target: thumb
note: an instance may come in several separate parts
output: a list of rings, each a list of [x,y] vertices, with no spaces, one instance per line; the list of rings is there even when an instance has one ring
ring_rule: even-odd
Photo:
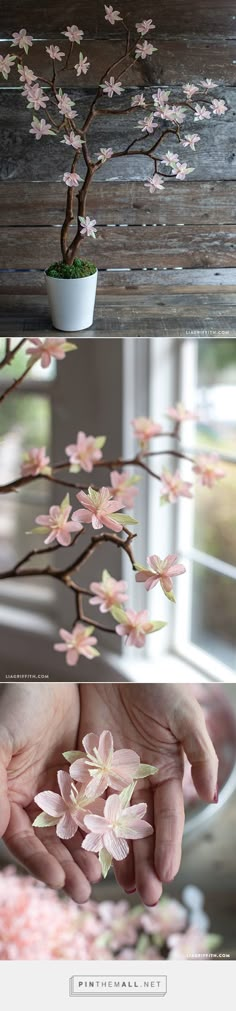
[[[175,710],[172,728],[175,735],[181,743],[185,753],[191,765],[192,777],[197,792],[202,799],[209,802],[217,802],[218,796],[217,777],[218,779],[218,759],[214,747],[207,730],[203,713],[199,704],[193,696],[182,696],[180,707]]]
[[[8,789],[7,770],[12,757],[13,743],[6,727],[0,724],[0,839],[4,834],[8,825],[10,817],[10,804],[8,796]]]

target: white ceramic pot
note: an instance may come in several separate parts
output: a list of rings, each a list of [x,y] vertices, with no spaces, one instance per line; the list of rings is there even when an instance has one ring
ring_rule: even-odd
[[[96,272],[86,277],[68,279],[51,277],[46,274],[46,283],[50,309],[53,326],[60,331],[71,332],[75,332],[89,328],[93,321],[98,272],[96,269]]]

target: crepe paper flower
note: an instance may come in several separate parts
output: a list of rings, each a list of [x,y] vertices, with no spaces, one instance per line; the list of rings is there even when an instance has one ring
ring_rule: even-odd
[[[128,596],[126,592],[127,588],[127,583],[123,580],[117,580],[112,577],[107,570],[103,570],[102,575],[102,579],[101,583],[95,582],[90,583],[90,590],[95,596],[91,597],[89,600],[90,605],[98,605],[101,613],[105,613],[109,612],[112,606],[117,603],[117,604],[122,603],[128,599]]]
[[[136,563],[134,568],[138,570],[135,577],[136,582],[144,582],[146,590],[149,591],[159,583],[164,593],[171,601],[175,602],[175,598],[173,592],[173,577],[185,573],[186,571],[185,567],[181,564],[177,563],[177,554],[173,555],[168,555],[163,561],[158,555],[152,555],[147,557],[149,568],[146,568]]]
[[[41,529],[37,532],[49,532],[44,542],[46,544],[50,544],[57,540],[58,544],[64,547],[68,547],[71,543],[71,532],[78,532],[82,530],[82,525],[74,519],[69,520],[72,507],[70,504],[69,494],[67,494],[61,504],[62,505],[52,505],[49,510],[49,514],[44,514],[37,516],[35,521]]]
[[[83,30],[79,29],[76,25],[72,25],[71,27],[67,26],[67,30],[61,33],[62,34],[66,36],[69,40],[71,42],[80,44],[81,41],[84,35],[84,34]]]
[[[187,420],[197,420],[198,416],[195,412],[189,411],[180,401],[174,407],[170,407],[165,413],[166,416],[169,417],[178,423],[178,424]]]
[[[45,135],[53,136],[54,132],[52,129],[50,123],[49,125],[43,117],[40,121],[37,117],[33,117],[33,118],[29,132],[34,135],[37,141],[41,139]]]
[[[65,134],[61,143],[66,145],[68,146],[72,146],[75,150],[80,151],[82,148],[82,144],[86,142],[83,140],[79,134],[74,133],[74,131],[70,131],[69,135]]]
[[[141,132],[147,132],[148,134],[152,134],[156,128],[156,124],[153,117],[153,114],[150,114],[143,119],[139,120],[137,125],[136,128],[137,129],[141,130]]]
[[[212,90],[219,86],[213,81],[210,79],[204,79],[206,80],[201,80],[200,83],[205,90]]]
[[[73,110],[74,103],[66,93],[62,93],[61,88],[56,95],[58,106],[58,110],[60,114],[64,117],[71,119],[76,118],[77,114],[75,110]]]
[[[134,419],[131,423],[133,427],[135,437],[137,437],[139,441],[141,447],[144,448],[148,445],[149,440],[155,436],[159,436],[163,430],[162,425],[153,421],[152,419],[144,416],[139,417]]]
[[[162,177],[161,177],[156,171],[152,177],[147,177],[147,181],[144,183],[144,187],[148,188],[150,193],[153,194],[157,192],[158,191],[163,190],[164,186],[164,182]]]
[[[122,860],[128,855],[129,851],[128,839],[141,839],[153,834],[153,827],[143,819],[147,810],[147,803],[141,803],[127,806],[123,796],[115,794],[111,794],[108,798],[105,803],[103,816],[88,814],[84,816],[84,825],[89,831],[82,843],[82,848],[89,852],[98,852],[100,860],[102,850],[118,861]]]
[[[99,655],[98,651],[95,647],[97,643],[97,638],[93,635],[94,627],[90,626],[84,627],[83,623],[77,622],[71,632],[70,632],[62,628],[58,631],[63,641],[64,642],[54,644],[54,650],[58,652],[66,652],[66,663],[70,666],[75,666],[78,662],[81,655],[90,660]]]
[[[27,108],[34,108],[37,112],[40,108],[45,109],[46,105],[49,100],[49,98],[38,84],[30,85],[25,84],[25,87],[21,94],[28,99]]]
[[[193,84],[189,83],[188,83],[182,87],[184,88],[182,89],[188,100],[192,100],[191,99],[195,93],[196,94],[199,91],[199,87]]]
[[[172,174],[174,174],[176,179],[179,180],[185,180],[186,176],[194,171],[194,168],[190,167],[188,167],[186,162],[182,163],[178,162],[178,165],[177,165],[175,170],[172,170]]]
[[[96,223],[96,219],[90,219],[89,216],[83,217],[85,216],[79,216],[79,220],[82,226],[81,231],[81,235],[84,236],[91,237],[95,239],[96,237],[96,233],[97,229],[95,227]]]
[[[188,146],[192,149],[190,150],[195,150],[195,146],[200,140],[200,136],[197,134],[185,134],[183,140],[182,138],[181,143],[183,147],[188,147]]]
[[[97,492],[91,487],[88,488],[88,494],[82,491],[77,494],[77,498],[84,508],[78,510],[72,515],[72,519],[78,520],[86,524],[92,523],[93,529],[97,530],[105,526],[116,532],[120,532],[126,524],[133,524],[137,521],[126,514],[119,513],[119,509],[123,509],[123,501],[119,498],[115,499],[111,493],[111,489],[104,486]]]
[[[163,898],[156,906],[145,909],[141,915],[141,925],[147,934],[156,935],[160,936],[161,941],[168,939],[170,933],[183,931],[186,927],[187,923],[187,912],[183,905],[174,899],[167,899]]]
[[[103,945],[105,940],[109,943],[110,950],[115,953],[121,949],[121,945],[136,945],[138,934],[138,929],[140,913],[135,915],[131,918],[128,902],[122,900],[116,903],[116,917],[114,917],[114,903],[108,900],[99,903],[99,913],[101,924],[106,935],[102,934],[98,940],[98,947],[101,942],[101,938],[103,938]]]
[[[227,111],[227,106],[224,100],[213,99],[211,103],[211,108],[213,111],[213,115],[217,115],[219,116],[224,115]]]
[[[19,32],[14,32],[12,36],[12,40],[11,47],[16,46],[20,49],[24,49],[25,52],[28,53],[29,47],[31,47],[33,43],[33,37],[28,35],[27,34],[26,29],[22,28]]]
[[[17,64],[17,70],[19,74],[19,78],[21,82],[30,85],[35,81],[38,79],[36,77],[32,70],[25,65]]]
[[[136,781],[154,775],[159,771],[156,767],[140,763],[139,755],[131,749],[122,749],[114,750],[113,736],[109,731],[103,731],[100,736],[93,733],[87,734],[82,741],[84,751],[74,752],[65,752],[63,758],[72,763],[69,770],[70,774],[75,781],[86,784],[85,792],[87,797],[93,798],[104,793],[108,787],[118,791],[126,786],[126,803],[130,801]]]
[[[152,95],[152,97],[154,104],[157,109],[164,106],[168,103],[169,96],[171,92],[166,90],[163,90],[159,88],[158,89],[156,93]]]
[[[225,476],[225,470],[221,466],[219,462],[219,458],[217,454],[206,455],[202,454],[197,457],[197,458],[193,466],[193,471],[200,479],[200,483],[208,488],[212,488],[217,481]]]
[[[102,813],[103,809],[103,802],[98,800],[94,804],[90,805],[83,788],[78,790],[76,786],[72,781],[70,775],[61,769],[57,774],[57,778],[60,794],[50,790],[46,790],[39,793],[34,797],[34,802],[42,809],[43,814],[37,816],[32,825],[39,828],[56,826],[56,834],[61,839],[70,839],[75,835],[79,827],[84,829],[84,816],[88,811],[88,805],[93,808],[94,813]]]
[[[166,623],[162,622],[151,621],[146,610],[137,612],[131,609],[126,611],[121,608],[114,607],[112,610],[113,617],[119,621],[119,625],[116,625],[116,632],[120,637],[124,636],[126,640],[126,644],[132,646],[139,648],[143,647],[145,644],[146,635],[162,629]]]
[[[128,472],[124,471],[121,473],[115,470],[111,472],[111,479],[112,493],[114,497],[121,496],[124,505],[132,509],[134,505],[134,499],[138,493],[138,489],[134,486],[139,482],[140,479],[138,475],[129,476]]]
[[[116,82],[114,77],[112,75],[109,80],[109,81],[105,79],[105,82],[100,84],[100,85],[105,95],[106,93],[110,99],[114,94],[120,95],[124,90],[123,86],[122,88],[121,82]]]
[[[137,32],[143,36],[145,35],[151,30],[155,29],[156,26],[153,24],[152,19],[147,19],[149,20],[144,20],[140,23],[136,23],[135,25]]]
[[[63,176],[63,182],[69,187],[77,187],[80,181],[82,181],[82,177],[77,173],[76,172],[68,173],[70,172],[65,172]]]
[[[8,54],[4,57],[0,54],[0,72],[5,80],[7,80],[13,64],[17,56]]]
[[[25,454],[21,466],[21,476],[36,476],[40,474],[50,474],[51,472],[50,461],[50,457],[45,455],[46,453],[46,446],[41,447],[37,448],[34,447],[30,449]]]
[[[154,51],[157,51],[157,47],[155,47],[150,43],[146,40],[141,44],[137,44],[135,51],[135,59],[137,59],[141,58],[142,60],[146,59],[149,55],[152,55]]]
[[[178,155],[174,153],[171,151],[167,151],[167,152],[164,156],[160,162],[168,167],[170,167],[174,172],[177,168],[177,164],[178,166],[179,160]]]
[[[87,56],[83,56],[83,52],[79,52],[79,62],[73,66],[77,73],[77,76],[80,76],[82,74],[86,75],[89,69],[90,65],[90,64],[87,59]]]
[[[31,346],[27,349],[26,354],[31,356],[31,358],[37,360],[41,359],[41,366],[46,369],[51,363],[52,358],[59,360],[63,360],[67,352],[77,349],[77,346],[64,340],[64,338],[30,338]]]
[[[103,164],[112,157],[113,153],[113,149],[111,147],[107,148],[100,148],[100,152],[97,152],[98,161],[99,161]]]
[[[202,107],[198,102],[195,106],[194,122],[195,121],[202,121],[206,119],[210,119],[211,115],[210,111],[203,105]]]
[[[114,25],[116,21],[123,20],[120,16],[120,12],[118,10],[114,10],[112,6],[110,5],[104,5],[105,10],[106,12],[105,16],[105,20],[109,21],[111,23],[110,24]]]
[[[60,63],[65,54],[65,53],[61,51],[57,45],[51,45],[48,47],[46,47],[46,51],[49,55],[52,60],[58,60]]]
[[[163,494],[161,494],[161,504],[168,502],[172,504],[181,496],[191,498],[192,496],[192,484],[189,482],[183,481],[178,470],[173,474],[167,469],[163,469],[161,476]]]
[[[193,926],[189,926],[188,930],[184,933],[169,934],[168,939],[168,946],[170,950],[168,957],[171,960],[188,958],[188,960],[195,957],[195,955],[204,954],[218,947],[221,940],[219,935],[207,934],[198,928]]]
[[[137,94],[131,98],[131,107],[141,107],[146,108],[146,103],[145,98],[143,93],[139,94]]]
[[[102,458],[102,453],[101,451],[106,441],[106,436],[100,436],[96,437],[92,436],[88,436],[82,431],[78,431],[76,443],[68,445],[65,449],[66,454],[69,458],[70,464],[70,472],[79,472],[81,469],[87,472],[92,472],[94,464]]]

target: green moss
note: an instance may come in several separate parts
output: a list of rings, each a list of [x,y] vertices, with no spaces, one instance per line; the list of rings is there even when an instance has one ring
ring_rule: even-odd
[[[55,263],[48,268],[46,272],[47,276],[63,279],[68,279],[79,278],[89,276],[95,273],[97,268],[93,263],[77,258],[76,257],[72,265],[68,265],[62,261]]]

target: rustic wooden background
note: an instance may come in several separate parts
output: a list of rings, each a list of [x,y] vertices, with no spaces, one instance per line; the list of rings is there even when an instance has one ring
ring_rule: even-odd
[[[234,1],[203,0],[197,5],[183,0],[149,0],[147,16],[152,16],[158,30],[158,50],[147,61],[139,61],[124,79],[132,93],[138,86],[149,95],[157,84],[173,87],[176,98],[181,94],[181,84],[207,76],[219,83],[219,89],[215,94],[224,97],[229,108],[225,117],[212,117],[210,121],[196,126],[202,138],[195,153],[186,159],[196,168],[191,177],[181,184],[171,180],[166,183],[164,192],[153,199],[143,185],[150,163],[143,158],[119,159],[103,167],[90,191],[89,214],[96,216],[99,227],[97,241],[89,240],[84,245],[84,255],[95,259],[100,271],[99,283],[103,292],[121,283],[131,295],[131,288],[155,293],[155,312],[150,327],[154,335],[172,320],[171,293],[179,292],[179,320],[183,315],[183,326],[215,329],[234,336],[235,267],[236,255],[236,161],[234,119],[236,112],[236,14]],[[32,328],[36,305],[29,299],[43,291],[43,269],[59,255],[59,231],[65,199],[65,186],[61,181],[68,164],[68,150],[49,137],[37,143],[29,132],[31,115],[22,98],[14,71],[2,86],[0,106],[1,150],[0,155],[0,218],[1,226],[0,279],[3,292],[1,334],[13,333],[15,319],[9,297],[12,291],[20,296],[21,303],[15,302],[15,313],[22,306],[22,326]],[[94,91],[95,81],[111,59],[122,52],[122,27],[118,22],[113,29],[104,20],[104,0],[83,1],[79,4],[69,0],[65,13],[62,0],[32,4],[27,0],[14,0],[10,6],[5,0],[1,14],[1,37],[5,40],[22,25],[38,40],[37,50],[42,59],[42,72],[47,74],[50,62],[44,47],[53,41],[63,46],[62,31],[68,24],[79,23],[86,33],[82,46],[93,66],[81,84],[70,69],[63,76],[63,87],[75,100],[79,90],[82,111],[86,109]],[[111,142],[110,118],[99,118],[91,132],[90,150],[95,151]],[[133,24],[143,17],[143,0],[121,0],[120,9]],[[115,148],[123,143],[128,121],[117,116]],[[186,296],[190,297],[190,287],[195,299],[193,312],[188,309],[186,322]],[[39,321],[44,334],[49,320],[43,314]],[[164,300],[165,312],[157,308],[158,298]],[[2,41],[1,52],[9,51],[9,43]],[[29,51],[26,63],[33,65]]]

